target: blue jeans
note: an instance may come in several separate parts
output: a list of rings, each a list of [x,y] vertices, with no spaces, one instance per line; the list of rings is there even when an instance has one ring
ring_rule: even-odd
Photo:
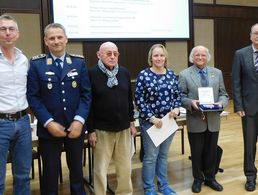
[[[142,175],[144,191],[155,191],[154,177],[157,176],[158,186],[158,187],[161,191],[169,186],[167,176],[167,169],[168,163],[167,158],[169,150],[174,134],[170,136],[163,142],[157,147],[155,146],[146,131],[152,126],[152,124],[146,121],[142,121],[141,124],[141,134],[143,143],[144,151],[143,164],[142,171]]]
[[[7,158],[9,149],[12,156],[12,167],[14,183],[13,194],[16,195],[31,195],[30,186],[30,170],[32,159],[32,146],[31,129],[28,114],[16,121],[12,121],[3,119],[0,119],[0,195],[4,194],[5,183],[6,167]]]

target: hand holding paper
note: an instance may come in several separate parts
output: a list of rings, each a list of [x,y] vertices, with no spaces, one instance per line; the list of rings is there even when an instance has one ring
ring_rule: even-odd
[[[160,128],[158,128],[154,125],[147,130],[147,132],[149,135],[155,146],[157,147],[172,134],[178,129],[178,126],[174,119],[175,118],[169,118],[169,113],[161,119],[162,123],[162,127]]]

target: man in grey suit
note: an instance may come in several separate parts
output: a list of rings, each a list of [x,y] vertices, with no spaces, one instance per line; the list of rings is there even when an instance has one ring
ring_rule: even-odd
[[[242,121],[243,134],[244,142],[244,172],[247,179],[245,186],[246,191],[255,191],[257,168],[256,170],[255,163],[256,147],[258,127],[258,23],[252,26],[250,34],[250,39],[252,42],[252,44],[236,51],[232,68],[232,82],[234,105],[234,111],[241,117]]]
[[[192,162],[192,169],[194,180],[192,187],[192,191],[198,194],[201,190],[202,181],[206,185],[217,191],[222,191],[223,187],[215,179],[216,156],[217,152],[217,147],[220,125],[220,111],[202,112],[199,108],[198,88],[203,87],[209,87],[213,88],[214,101],[219,108],[223,108],[227,106],[228,102],[228,95],[225,90],[222,72],[216,68],[207,66],[208,61],[210,61],[211,56],[208,49],[203,46],[197,46],[192,49],[189,57],[189,61],[194,64],[192,66],[182,71],[179,75],[179,83],[182,93],[182,105],[187,109],[186,117],[189,141],[190,145]]]

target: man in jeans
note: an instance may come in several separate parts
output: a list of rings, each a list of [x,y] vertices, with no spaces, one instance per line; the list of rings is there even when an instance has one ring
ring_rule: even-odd
[[[12,159],[12,168],[14,180],[13,194],[18,195],[30,195],[30,177],[29,177],[32,158],[32,148],[31,131],[29,118],[26,112],[28,105],[26,97],[26,89],[28,65],[28,61],[21,51],[15,47],[15,43],[19,37],[19,32],[17,23],[15,19],[8,15],[2,15],[0,18],[0,195],[4,194],[4,186],[5,182],[6,166],[8,151],[9,149]]]

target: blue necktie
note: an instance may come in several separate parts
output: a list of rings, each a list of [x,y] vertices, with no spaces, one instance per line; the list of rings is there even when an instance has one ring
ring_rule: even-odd
[[[200,75],[201,86],[203,87],[207,87],[208,85],[208,81],[206,75],[205,77],[205,72],[202,70],[199,71]]]
[[[62,60],[58,58],[54,61],[56,62],[57,68],[60,74],[62,73],[62,65],[61,64]]]

